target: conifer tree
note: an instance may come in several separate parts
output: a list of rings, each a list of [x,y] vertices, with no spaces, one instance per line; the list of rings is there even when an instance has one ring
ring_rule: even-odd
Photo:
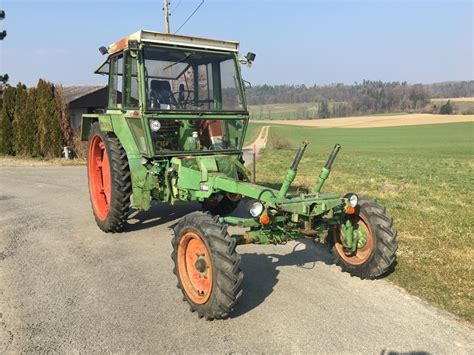
[[[59,112],[60,118],[60,123],[63,140],[62,142],[64,146],[71,146],[73,143],[73,131],[71,125],[71,121],[68,110],[68,107],[64,100],[63,86],[59,85],[55,85],[55,99],[57,111]]]
[[[440,114],[452,114],[453,112],[453,107],[449,99],[446,104],[442,105],[440,109]]]
[[[37,85],[37,101],[36,99],[37,107],[37,111],[36,115],[37,119],[37,136],[36,145],[34,150],[38,153],[38,156],[43,156],[43,143],[46,139],[47,130],[46,123],[47,110],[48,84],[44,80],[40,79]]]
[[[318,115],[319,118],[328,118],[330,115],[329,106],[327,100],[322,100],[322,101],[319,106]]]
[[[39,143],[40,152],[42,157],[50,158],[59,156],[62,148],[62,140],[63,142],[61,127],[61,115],[56,106],[54,85],[44,80],[40,79],[37,86],[38,129]]]
[[[24,143],[26,154],[35,157],[40,155],[39,149],[37,149],[38,145],[37,143],[39,139],[38,134],[38,121],[36,104],[37,88],[30,88],[28,91],[25,113],[26,118],[25,122],[26,124],[23,129],[25,130],[25,135],[29,139]]]
[[[13,128],[13,145],[16,155],[20,155],[24,156],[29,154],[26,150],[26,144],[31,137],[27,136],[28,131],[25,130],[28,124],[26,113],[26,105],[28,94],[26,86],[18,82],[16,89],[16,95],[14,115]]]
[[[0,117],[0,152],[4,154],[10,155],[14,155],[13,142],[13,128],[12,128],[14,117],[16,94],[16,87],[6,86],[4,89],[2,97],[3,99],[2,107],[2,111]]]

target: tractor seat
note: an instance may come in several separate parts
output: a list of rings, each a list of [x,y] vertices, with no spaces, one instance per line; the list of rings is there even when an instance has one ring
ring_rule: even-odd
[[[168,81],[160,80],[152,80],[150,84],[151,93],[150,96],[153,99],[157,100],[159,105],[163,104],[168,105],[170,104],[177,105],[176,99],[172,93],[170,84]]]

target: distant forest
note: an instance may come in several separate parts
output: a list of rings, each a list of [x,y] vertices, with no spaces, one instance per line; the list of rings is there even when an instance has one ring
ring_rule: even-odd
[[[258,107],[253,107],[253,112],[258,115],[259,107],[262,112],[262,105],[277,104],[312,104],[318,107],[315,116],[322,118],[369,114],[400,112],[433,112],[440,109],[429,101],[434,98],[474,97],[474,81],[448,82],[429,84],[409,84],[405,82],[386,82],[365,80],[361,83],[356,83],[352,85],[338,84],[320,86],[290,85],[259,85],[247,89],[248,104]]]

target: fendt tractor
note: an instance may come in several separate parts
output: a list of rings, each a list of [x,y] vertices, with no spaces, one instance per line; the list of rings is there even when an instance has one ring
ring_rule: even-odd
[[[193,202],[200,202],[203,209],[184,216],[174,227],[172,259],[179,286],[192,311],[209,320],[228,317],[242,293],[241,286],[243,275],[239,267],[240,259],[235,246],[246,243],[279,244],[305,237],[328,243],[332,248],[336,263],[352,275],[369,279],[378,278],[390,272],[395,265],[397,244],[391,218],[383,207],[374,200],[351,193],[341,196],[321,191],[341,146],[335,145],[310,192],[291,194],[289,190],[307,145],[303,141],[279,189],[253,184],[251,173],[244,165],[242,148],[249,118],[245,92],[245,82],[241,76],[241,65],[250,66],[256,55],[250,52],[244,57],[239,56],[239,43],[146,31],[139,31],[99,50],[108,57],[95,73],[108,75],[108,107],[101,112],[82,115],[82,140],[89,140],[88,161],[88,177],[93,214],[99,228],[105,232],[119,232],[123,230],[130,208],[146,211],[150,209],[152,199],[174,205]],[[231,215],[239,203],[246,204],[247,214]],[[227,226],[238,226],[243,233],[229,235]]]

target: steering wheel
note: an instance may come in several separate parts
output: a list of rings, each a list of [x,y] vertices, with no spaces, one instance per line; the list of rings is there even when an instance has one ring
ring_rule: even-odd
[[[193,90],[180,90],[182,91],[171,92],[169,95],[169,99],[173,98],[175,100],[169,100],[177,102],[177,106],[183,108],[185,108],[188,104],[192,104],[192,100],[190,100],[191,95],[195,95]]]

